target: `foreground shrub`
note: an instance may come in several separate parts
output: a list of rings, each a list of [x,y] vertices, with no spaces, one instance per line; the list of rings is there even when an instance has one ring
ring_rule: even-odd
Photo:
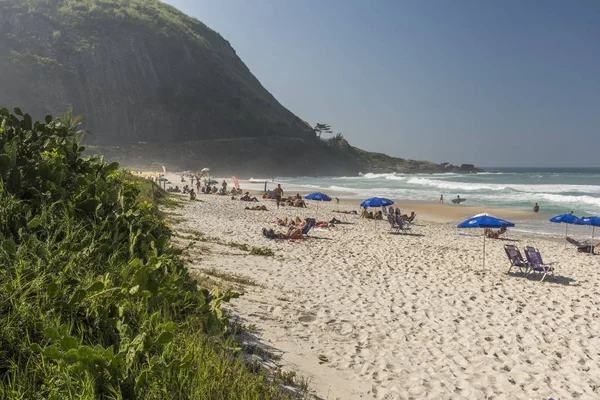
[[[106,164],[99,157],[82,158],[76,128],[46,116],[45,123],[33,122],[30,116],[15,108],[15,116],[6,109],[0,109],[0,301],[0,398],[21,398],[266,398],[279,395],[259,377],[250,375],[239,362],[217,345],[228,325],[219,306],[234,297],[235,293],[200,290],[183,265],[179,250],[170,245],[171,230],[154,212],[153,204],[135,202],[139,192],[138,185],[119,171],[118,163]],[[227,378],[249,383],[247,391],[227,386]],[[206,380],[225,379],[224,385],[208,385]],[[202,353],[205,361],[199,365],[198,358]]]

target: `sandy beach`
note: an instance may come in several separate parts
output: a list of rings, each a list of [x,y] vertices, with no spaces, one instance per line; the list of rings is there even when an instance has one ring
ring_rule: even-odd
[[[304,241],[275,241],[262,237],[262,227],[280,229],[272,224],[276,217],[316,217],[316,203],[309,204],[309,208],[277,207],[272,199],[248,204],[225,196],[199,195],[197,202],[186,202],[173,229],[181,233],[197,232],[214,238],[191,250],[192,272],[211,270],[237,274],[258,283],[242,286],[244,295],[227,307],[245,325],[255,327],[259,342],[279,358],[274,363],[309,380],[311,393],[322,399],[461,399],[542,399],[591,399],[600,397],[599,274],[600,257],[580,254],[566,242],[508,232],[504,239],[486,241],[486,267],[482,268],[482,231],[477,229],[459,231],[450,221],[477,213],[477,208],[461,208],[459,216],[451,206],[403,204],[403,211],[417,210],[418,216],[410,234],[390,234],[387,221],[373,221],[331,212],[336,209],[357,209],[351,204],[320,203],[318,214],[320,220],[341,219],[345,222],[329,229],[314,229]],[[507,274],[509,263],[503,248],[506,243],[535,246],[555,269],[556,280]],[[258,256],[225,244],[229,241],[273,250],[274,257]],[[243,208],[255,204],[266,205],[269,211],[250,211]],[[516,216],[515,211],[505,210],[498,217]]]

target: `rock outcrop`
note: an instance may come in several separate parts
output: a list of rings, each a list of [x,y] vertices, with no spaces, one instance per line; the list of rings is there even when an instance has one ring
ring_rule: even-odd
[[[95,134],[87,139],[99,144],[154,143],[168,143],[202,139],[277,136],[314,139],[315,134],[308,125],[282,106],[255,78],[227,41],[202,23],[161,2],[150,0],[79,1],[69,0],[0,0],[0,104],[9,107],[21,107],[38,118],[74,107],[74,112],[86,114],[86,127]]]

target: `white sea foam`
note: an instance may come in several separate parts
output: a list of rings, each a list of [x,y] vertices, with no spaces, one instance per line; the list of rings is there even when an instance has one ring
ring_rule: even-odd
[[[541,193],[580,193],[585,194],[596,193],[600,193],[600,186],[590,185],[578,185],[558,184],[554,185],[544,184],[537,185],[515,184],[504,184],[482,183],[442,181],[432,179],[416,177],[408,179],[407,183],[416,185],[420,185],[452,190],[463,191],[486,191],[490,190],[494,191],[511,190],[522,192]]]

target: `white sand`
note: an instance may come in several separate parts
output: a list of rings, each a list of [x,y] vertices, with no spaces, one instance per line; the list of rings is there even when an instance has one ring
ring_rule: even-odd
[[[525,245],[533,245],[539,248],[546,262],[555,262],[557,282],[507,275],[509,264],[502,246],[509,241],[487,240],[487,266],[482,270],[482,239],[480,230],[462,231],[476,236],[460,236],[454,225],[417,220],[411,235],[389,235],[387,221],[360,220],[357,216],[335,214],[330,211],[339,207],[333,203],[319,203],[320,219],[342,218],[350,223],[332,228],[311,231],[311,238],[298,242],[267,240],[261,234],[261,227],[271,227],[275,217],[316,216],[315,202],[308,209],[284,208],[277,211],[273,201],[260,201],[270,209],[266,212],[242,210],[249,204],[213,195],[199,195],[200,202],[189,203],[179,211],[186,219],[174,229],[193,229],[224,240],[273,249],[275,257],[251,256],[245,252],[213,244],[203,244],[211,251],[198,257],[199,262],[190,268],[211,268],[241,274],[262,283],[265,287],[245,286],[245,294],[228,306],[232,313],[258,328],[262,342],[281,354],[280,365],[310,379],[313,393],[325,399],[424,399],[485,399],[540,399],[552,396],[556,399],[600,399],[600,326],[599,311],[600,257],[580,254],[565,242],[519,236],[509,231],[508,237],[522,250]],[[330,362],[319,364],[319,354],[325,355]]]

